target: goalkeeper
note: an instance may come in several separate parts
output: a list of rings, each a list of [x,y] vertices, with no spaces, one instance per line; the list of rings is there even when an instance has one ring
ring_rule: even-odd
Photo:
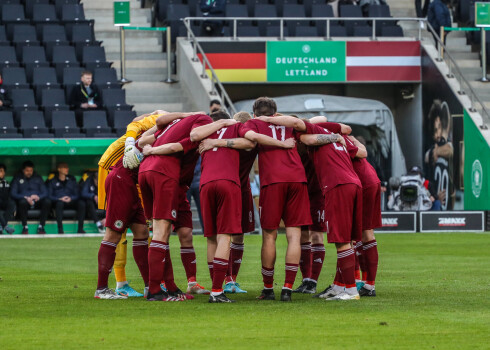
[[[126,134],[121,137],[111,144],[102,156],[98,164],[99,168],[98,177],[99,181],[98,192],[98,205],[99,209],[106,209],[106,204],[105,181],[111,168],[124,156],[123,161],[125,167],[134,168],[138,166],[142,156],[134,145],[136,140],[140,135],[154,126],[157,118],[167,113],[161,110],[157,110],[149,114],[142,115],[134,119],[127,127]],[[116,293],[130,297],[142,297],[143,295],[132,288],[128,283],[126,276],[125,269],[127,258],[127,245],[126,234],[127,230],[125,230],[116,249],[116,257],[114,263],[114,271],[117,284],[116,289]]]

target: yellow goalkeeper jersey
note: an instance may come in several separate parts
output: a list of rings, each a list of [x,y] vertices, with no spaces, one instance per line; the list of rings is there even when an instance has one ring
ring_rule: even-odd
[[[115,141],[109,146],[100,159],[98,163],[99,167],[98,178],[98,205],[99,209],[105,209],[106,196],[105,191],[105,180],[111,167],[115,165],[124,154],[125,144],[127,137],[132,137],[135,139],[149,129],[156,125],[156,119],[164,114],[152,114],[138,121],[133,122],[128,125],[126,134]]]

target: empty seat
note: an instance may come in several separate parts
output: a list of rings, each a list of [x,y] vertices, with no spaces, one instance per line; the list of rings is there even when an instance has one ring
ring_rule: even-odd
[[[259,28],[254,26],[238,26],[237,29],[237,35],[240,37],[259,37],[260,35]]]
[[[18,131],[16,127],[14,126],[14,122],[13,113],[9,111],[0,111],[0,139],[5,138],[7,134],[12,135],[18,135]]]
[[[37,86],[39,85],[43,85],[50,86],[54,88],[55,88],[55,85],[59,85],[57,80],[56,73],[55,69],[51,67],[38,67],[40,68],[35,68],[33,71],[33,75],[32,84]]]
[[[24,135],[24,137],[36,137],[36,134],[43,133],[48,133],[48,129],[46,126],[44,119],[43,112],[39,111],[24,111],[20,113],[20,128]]]
[[[55,0],[54,3],[56,11],[58,18],[61,18],[62,13],[62,9],[63,5],[72,4],[79,4],[80,1],[78,0]]]
[[[283,17],[287,18],[296,17],[306,17],[305,10],[303,5],[295,4],[284,4],[283,11]],[[291,35],[295,35],[295,28],[298,26],[302,25],[306,25],[310,22],[309,21],[291,20],[285,22],[289,32]]]
[[[284,7],[288,5],[296,5],[298,4],[298,0],[275,0],[274,3],[276,7],[277,11],[279,17],[285,17],[284,14]],[[304,12],[304,7],[301,5],[303,9]]]
[[[71,46],[53,46],[52,51],[53,49],[52,54],[50,58],[51,62],[55,64],[60,63],[78,63],[75,52],[75,48]]]
[[[346,28],[342,26],[338,25],[334,25],[330,27],[330,37],[344,37],[348,36]]]
[[[318,31],[317,27],[309,26],[299,26],[294,29],[294,36],[299,37],[314,37],[318,36]]]
[[[81,74],[84,69],[79,67],[71,67],[69,68],[64,68],[62,81],[63,85],[80,85],[81,81]]]
[[[111,129],[108,127],[106,113],[105,111],[98,110],[96,111],[87,111],[83,112],[83,128],[86,133],[88,137],[93,137],[97,134],[104,133],[111,133]]]
[[[105,50],[104,47],[94,46],[84,46],[83,49],[82,58],[82,62],[85,66],[91,70],[98,68],[105,68],[105,67],[109,68],[111,64],[108,62],[106,60]]]
[[[257,5],[269,5],[269,1],[267,0],[246,0],[245,2],[247,6],[249,17],[267,17],[265,16],[259,16],[255,14],[255,9]]]
[[[332,7],[329,5],[312,4],[312,18],[335,18]],[[326,36],[326,20],[319,20],[312,22],[317,26],[318,30],[320,36]],[[330,26],[339,24],[338,20],[330,20]]]
[[[247,5],[233,4],[231,4],[226,6],[226,11],[225,16],[228,17],[243,17],[247,18],[248,16],[248,12]],[[240,25],[252,25],[252,21],[242,20],[237,22]],[[233,23],[234,22],[230,21],[226,23],[232,28],[233,27]]]
[[[393,26],[391,26],[387,25],[389,26],[384,26],[381,28],[381,32],[380,35],[384,37],[403,37],[404,35],[403,31],[401,27],[397,25]]]
[[[371,37],[372,35],[372,28],[369,26],[355,26],[353,29],[353,36],[356,37]]]
[[[105,107],[109,109],[120,110],[132,110],[132,105],[127,105],[125,98],[125,89],[103,89],[102,92],[102,100]]]
[[[85,17],[83,5],[81,4],[66,4],[62,6],[61,22],[81,22],[85,21]]]
[[[117,136],[121,136],[125,134],[126,133],[127,125],[131,123],[132,121],[136,116],[136,112],[132,111],[115,111],[113,114],[113,120],[109,120],[109,125],[113,126],[115,129]]]
[[[21,59],[22,63],[26,64],[33,63],[47,63],[45,50],[44,47],[40,46],[25,46],[22,50],[22,57]]]
[[[11,27],[13,27],[13,32],[12,41],[14,44],[18,43],[31,42],[33,43],[38,41],[37,38],[36,28],[33,26],[25,24],[19,24]]]
[[[32,20],[33,23],[45,23],[50,22],[48,23],[58,22],[58,18],[57,18],[54,5],[48,4],[36,4],[33,9],[33,13]]]
[[[10,46],[2,46],[0,50],[0,69],[1,69],[5,67],[15,67],[19,66],[16,55],[15,50],[15,48]]]
[[[121,84],[118,82],[117,73],[114,68],[98,68],[94,70],[94,77],[93,75],[94,84],[101,90],[105,88],[120,88]]]
[[[29,88],[29,84],[27,82],[26,76],[24,68],[16,67],[9,67],[3,69],[2,73],[3,83],[4,86],[10,89],[25,89]]]
[[[1,25],[0,26],[0,46],[8,46],[10,45],[10,41],[7,37],[6,30],[5,31],[5,26]]]
[[[96,42],[94,34],[94,31],[93,26],[88,23],[81,23],[76,25],[72,26],[72,29],[70,39],[73,43],[92,43]]]
[[[42,4],[49,4],[49,0],[23,0],[25,4],[25,10],[27,19],[28,18],[33,18],[34,8],[35,5]]]
[[[268,26],[266,30],[266,35],[264,36],[271,37],[280,37],[280,26],[276,25],[278,26]],[[289,36],[288,28],[287,27],[283,27],[283,37],[285,37]]]
[[[28,23],[28,20],[26,20],[24,10],[24,6],[20,4],[7,4],[2,6],[1,17],[2,23],[4,24],[15,23]]]
[[[258,4],[256,5],[255,6],[254,13],[254,17],[273,17],[271,18],[277,17],[277,11],[275,6],[274,5],[264,4]],[[258,25],[261,36],[265,36],[266,34],[266,29],[268,26],[275,25],[277,26],[279,23],[279,21],[265,20],[263,21],[258,21]]]
[[[35,101],[34,94],[33,90],[29,89],[14,89],[11,91],[12,103],[12,107],[14,111],[18,112],[22,111],[37,110],[38,108]]]
[[[350,18],[354,17],[363,18],[362,10],[361,10],[360,6],[352,5],[339,5],[339,16],[342,17],[350,17]],[[344,25],[346,29],[349,36],[352,36],[354,33],[354,27],[359,26],[366,25],[368,24],[366,20],[361,19],[359,20],[348,20],[344,21]]]
[[[53,111],[52,116],[51,124],[53,133],[57,137],[66,137],[65,135],[71,134],[76,134],[80,133],[80,129],[77,127],[76,122],[75,113],[72,111],[65,110],[67,111]]]
[[[45,113],[45,120],[47,125],[50,126],[52,125],[52,114],[56,111],[62,111],[69,110],[69,106],[65,103],[65,93],[63,89],[44,89],[41,93],[41,105]]]
[[[87,136],[86,134],[78,133],[65,133],[60,137],[65,138],[74,138],[72,139],[81,138],[86,138]]]
[[[65,29],[65,27],[61,25],[57,24],[50,24],[52,25],[47,25],[43,26],[41,36],[41,41],[45,43],[54,42],[59,44],[57,45],[62,45],[61,43],[65,43],[63,45],[68,45],[68,41]]]
[[[302,2],[305,9],[306,16],[308,17],[312,17],[313,15],[312,6],[315,5],[320,5],[323,7],[327,6],[326,1],[327,0],[303,0]]]

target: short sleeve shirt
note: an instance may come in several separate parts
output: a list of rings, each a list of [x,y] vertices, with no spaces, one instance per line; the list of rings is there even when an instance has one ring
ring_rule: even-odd
[[[285,149],[277,147],[265,146],[258,144],[259,164],[260,173],[259,171],[261,187],[276,183],[293,182],[291,183],[300,182],[306,183],[306,175],[299,155],[296,148],[290,149]],[[242,138],[248,131],[252,131],[283,141],[289,138],[295,137],[293,129],[282,126],[278,126],[258,120],[249,120],[243,127],[240,132]]]

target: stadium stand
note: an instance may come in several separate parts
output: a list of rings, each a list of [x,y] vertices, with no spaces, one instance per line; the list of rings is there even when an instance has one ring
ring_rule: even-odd
[[[69,110],[68,98],[73,87],[79,85],[82,70],[91,70],[94,74],[94,81],[100,89],[120,89],[121,85],[118,81],[116,71],[111,67],[112,63],[107,61],[104,48],[100,46],[101,42],[96,40],[94,32],[94,21],[85,19],[84,5],[78,0],[1,0],[0,4],[0,71],[3,77],[3,86],[11,90],[12,102],[12,110],[0,114],[0,138],[43,137],[87,137],[75,124],[73,111]],[[96,136],[104,134],[111,137],[115,136],[112,126],[121,128],[121,124],[115,123],[113,118],[118,118],[117,110],[129,110],[133,107],[126,103],[124,91],[115,94],[107,93],[107,108],[111,117],[111,127],[107,126],[106,110],[94,111],[102,113],[105,124],[98,126],[106,128],[90,134]],[[83,130],[93,127],[83,125]],[[126,116],[120,116],[126,121]]]

